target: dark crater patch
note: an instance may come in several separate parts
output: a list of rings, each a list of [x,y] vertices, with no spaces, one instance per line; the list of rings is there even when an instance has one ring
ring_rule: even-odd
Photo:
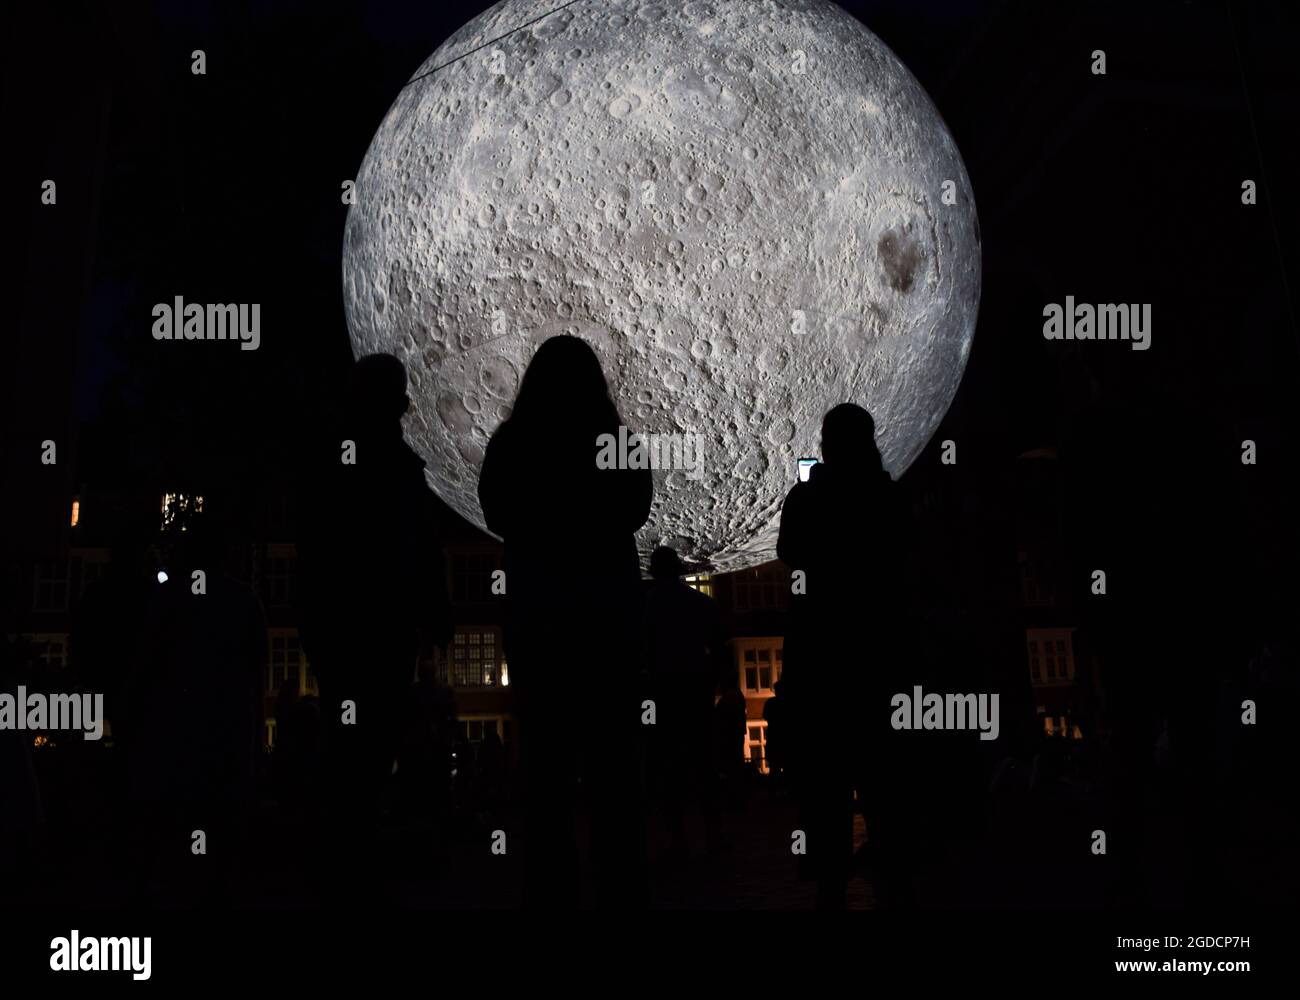
[[[906,293],[910,291],[913,285],[917,269],[921,262],[923,256],[920,248],[915,240],[903,230],[895,228],[884,233],[878,241],[877,250],[890,286],[897,291]]]

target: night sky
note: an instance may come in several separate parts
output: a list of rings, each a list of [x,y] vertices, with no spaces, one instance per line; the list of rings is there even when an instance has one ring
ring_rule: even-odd
[[[355,177],[373,135],[400,88],[445,38],[489,3],[279,0],[181,1],[131,4],[34,3],[6,13],[2,42],[4,174],[16,244],[7,284],[6,363],[0,366],[1,562],[51,558],[67,549],[69,497],[82,489],[135,497],[152,512],[163,491],[204,494],[250,515],[267,496],[290,489],[309,440],[335,416],[352,357],[341,299],[342,182]],[[893,49],[931,96],[963,155],[976,200],[983,245],[983,289],[973,351],[949,415],[906,479],[935,472],[940,441],[958,440],[966,479],[1033,449],[1060,447],[1085,422],[1089,400],[1123,416],[1101,439],[1123,468],[1172,468],[1190,454],[1199,466],[1181,470],[1179,484],[1204,479],[1207,496],[1229,498],[1210,533],[1235,548],[1239,577],[1213,580],[1205,605],[1245,585],[1282,610],[1271,626],[1293,634],[1297,533],[1298,243],[1300,152],[1294,3],[1095,3],[847,2],[842,4]],[[261,349],[154,341],[151,307],[180,295],[190,302],[261,303]],[[1069,297],[1081,302],[1151,304],[1152,349],[1134,352],[1126,343],[1046,342],[1042,307]],[[1132,506],[1107,511],[1095,531],[1132,521],[1116,538],[1142,543],[1145,526],[1170,514],[1117,476],[1110,492]],[[1195,576],[1200,541],[1190,525],[1168,579]],[[6,629],[32,582],[8,576]],[[42,440],[59,442],[58,468],[39,464]],[[1258,465],[1241,465],[1242,440],[1258,442]],[[57,205],[40,204],[43,180],[57,182]],[[83,538],[94,539],[99,512],[88,504]],[[191,74],[192,50],[205,50],[207,75]],[[1243,180],[1257,182],[1257,205],[1242,205]],[[1091,73],[1093,50],[1106,51],[1106,76]],[[1239,629],[1242,646],[1276,634]],[[1076,543],[1087,536],[1079,521],[1061,527]],[[1064,508],[1087,511],[1082,491]],[[1224,920],[1196,929],[1223,933]],[[1012,496],[983,498],[1010,508]]]
[[[5,160],[24,252],[14,291],[19,307],[6,374],[11,469],[36,440],[66,436],[69,421],[82,424],[79,479],[108,486],[163,469],[161,478],[238,489],[271,478],[333,403],[350,355],[340,296],[341,181],[354,176],[375,129],[402,84],[437,44],[484,5],[355,3],[168,3],[84,10],[42,6],[20,12],[5,63],[6,121],[14,141]],[[1194,399],[1225,444],[1249,437],[1282,444],[1296,378],[1297,334],[1286,286],[1295,264],[1294,201],[1296,84],[1282,6],[1208,4],[1095,5],[1069,12],[1054,5],[855,3],[846,6],[892,47],[930,93],[962,150],[975,192],[984,246],[984,291],[972,360],[941,437],[995,433],[1018,451],[1054,442],[1079,385],[1096,378],[1106,393],[1131,400]],[[261,302],[263,331],[258,352],[158,344],[149,337],[151,306],[179,294],[192,301]],[[1042,305],[1070,294],[1080,301],[1152,303],[1154,348],[1137,353],[1120,344],[1049,344],[1041,337]],[[1239,187],[1247,176],[1260,184],[1256,208],[1242,206]],[[40,182],[58,181],[57,207],[39,204]],[[190,51],[207,52],[207,76],[190,74]],[[1107,76],[1088,71],[1095,47],[1107,51]]]

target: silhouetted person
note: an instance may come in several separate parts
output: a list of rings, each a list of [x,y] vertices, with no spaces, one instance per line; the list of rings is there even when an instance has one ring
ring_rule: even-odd
[[[116,512],[109,547],[109,561],[101,576],[87,587],[74,613],[69,651],[72,665],[82,689],[103,693],[107,735],[112,741],[113,753],[106,755],[110,803],[119,821],[112,824],[115,851],[122,857],[121,865],[129,867],[134,850],[128,833],[132,826],[128,765],[134,731],[129,700],[129,684],[143,637],[145,613],[158,587],[155,543],[160,529],[156,504],[148,502]]]
[[[443,556],[435,530],[436,504],[425,480],[425,464],[404,441],[401,420],[409,406],[405,369],[395,357],[379,354],[361,358],[354,365],[345,415],[317,461],[316,475],[303,503],[305,521],[300,549],[303,646],[318,678],[329,775],[325,791],[335,815],[334,865],[350,865],[349,886],[369,879],[355,867],[374,848],[373,839],[382,815],[401,732],[403,703],[413,682],[418,651],[448,644],[451,628]]]
[[[639,566],[634,534],[648,518],[653,490],[650,470],[597,467],[598,437],[618,434],[621,421],[594,351],[576,337],[560,336],[544,341],[526,370],[510,417],[493,433],[482,466],[478,491],[487,526],[504,540],[508,609],[506,645],[519,718],[523,755],[526,838],[524,902],[528,905],[573,905],[577,899],[577,851],[574,826],[574,780],[581,774],[592,809],[592,847],[599,905],[639,905],[645,902],[644,833],[639,803],[639,767],[636,760],[641,710],[637,692],[641,602]]]
[[[166,581],[155,585],[145,616],[142,641],[129,691],[133,735],[127,748],[133,801],[143,824],[140,841],[145,878],[160,860],[168,875],[190,872],[184,859],[211,857],[208,890],[224,891],[245,832],[249,811],[255,802],[257,765],[261,746],[261,691],[267,651],[265,622],[259,600],[251,588],[228,575],[225,569],[225,533],[217,513],[209,510],[187,524],[176,545]],[[205,831],[206,855],[192,853],[192,831]]]
[[[157,509],[148,508],[142,513],[123,513],[109,544],[109,562],[101,576],[87,587],[76,613],[69,652],[80,683],[85,689],[104,693],[104,710],[109,722],[115,748],[125,752],[131,737],[126,688],[135,660],[145,611],[157,588],[156,568],[147,555],[158,529]]]
[[[783,503],[777,554],[792,569],[805,573],[805,593],[795,595],[785,650],[782,699],[788,697],[789,747],[807,835],[807,870],[817,882],[820,906],[842,906],[846,884],[852,873],[853,793],[856,787],[864,800],[869,830],[884,865],[902,863],[897,854],[906,846],[903,811],[893,802],[900,787],[892,777],[905,761],[884,758],[890,730],[890,696],[898,688],[896,631],[903,626],[901,538],[908,532],[905,512],[876,445],[874,421],[865,409],[849,402],[832,408],[822,420],[822,459],[812,467],[808,481],[796,484]],[[866,767],[872,767],[871,781],[863,779]],[[896,848],[892,861],[884,860]]]
[[[651,556],[652,583],[646,593],[647,642],[651,692],[656,708],[656,723],[652,732],[655,769],[660,779],[660,795],[671,838],[669,855],[684,859],[689,853],[684,822],[686,801],[696,800],[704,817],[709,849],[721,848],[716,782],[711,750],[712,717],[720,675],[730,662],[718,606],[711,598],[686,585],[681,579],[684,568],[675,550],[660,546]]]

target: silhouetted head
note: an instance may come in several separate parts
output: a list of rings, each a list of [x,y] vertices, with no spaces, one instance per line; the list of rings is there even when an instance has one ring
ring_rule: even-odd
[[[409,408],[410,402],[407,392],[407,376],[403,363],[391,354],[371,354],[357,360],[352,368],[349,403],[352,415],[364,423],[374,426],[387,425],[399,420]]]
[[[684,568],[677,552],[668,546],[660,546],[653,551],[650,562],[650,568],[651,574],[656,581],[664,582],[675,580],[683,574]]]
[[[543,342],[525,370],[510,418],[526,427],[540,429],[555,422],[588,424],[608,428],[617,427],[621,422],[597,355],[585,341],[571,335],[558,335]]]
[[[827,465],[849,467],[870,471],[882,469],[882,458],[874,440],[875,430],[874,420],[868,411],[854,403],[842,403],[829,410],[823,418],[821,442],[822,459]]]

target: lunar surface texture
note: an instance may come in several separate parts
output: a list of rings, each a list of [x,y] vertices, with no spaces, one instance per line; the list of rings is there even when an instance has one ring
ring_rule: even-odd
[[[727,572],[773,559],[782,500],[795,481],[799,456],[817,456],[821,416],[834,404],[853,400],[872,411],[886,468],[897,478],[923,449],[953,399],[972,344],[980,292],[980,235],[970,183],[955,143],[923,88],[885,45],[853,17],[825,0],[505,0],[462,27],[429,57],[399,93],[364,157],[346,224],[343,265],[346,314],[355,353],[390,352],[406,362],[412,387],[406,437],[427,461],[430,486],[468,520],[483,526],[476,481],[488,438],[509,412],[523,372],[540,342],[562,332],[587,339],[599,355],[624,422],[635,432],[702,436],[703,476],[660,468],[652,517],[637,538],[644,557],[659,543]]]

